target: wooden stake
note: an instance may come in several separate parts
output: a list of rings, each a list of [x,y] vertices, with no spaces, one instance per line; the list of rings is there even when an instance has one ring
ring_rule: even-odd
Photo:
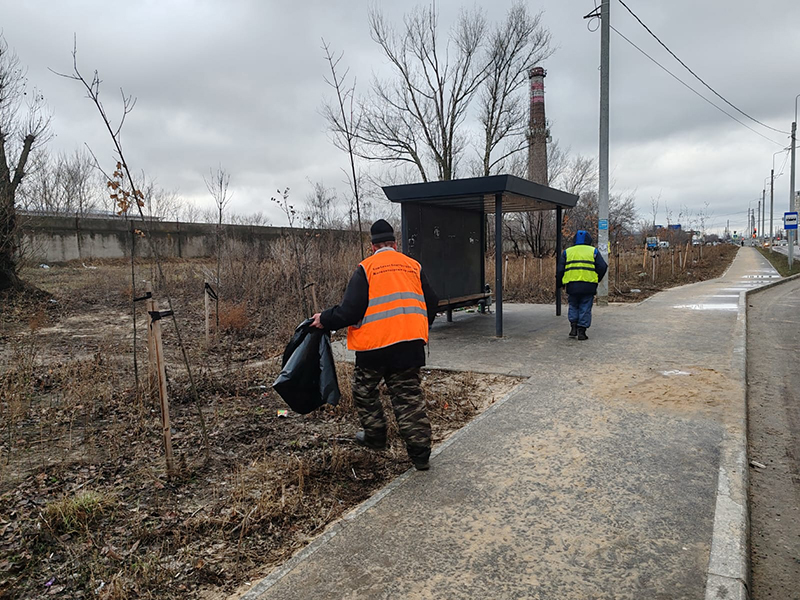
[[[675,250],[673,247],[671,250],[671,274],[674,278],[675,270]]]
[[[157,395],[158,383],[158,367],[156,359],[155,341],[154,340],[152,328],[148,325],[147,330],[148,364],[148,396],[152,402]],[[145,302],[145,310],[148,324],[150,321],[149,313],[156,310],[156,303],[152,297],[153,288],[150,281],[145,282],[145,294],[150,296]]]
[[[171,438],[171,429],[167,391],[165,363],[164,359],[160,318],[154,318],[154,315],[158,314],[158,306],[156,300],[151,300],[154,307],[153,313],[150,316],[150,325],[149,329],[152,331],[155,359],[158,371],[158,386],[161,409],[162,430],[165,452],[167,476],[170,478],[175,474],[174,462]]]
[[[620,261],[619,242],[615,242],[615,286],[619,291],[620,279]]]
[[[205,321],[205,342],[207,349],[210,345],[210,299],[208,291],[208,282],[204,282],[204,299]]]
[[[645,245],[643,253],[643,264],[642,268],[643,270],[646,269],[647,248],[647,245]]]
[[[315,287],[315,282],[311,282],[306,284],[303,288],[303,290],[311,288],[312,302],[313,309],[315,314],[320,312],[316,294]]]
[[[527,256],[525,255],[523,255],[523,269],[522,278],[523,284],[525,283],[526,275],[526,260]]]
[[[503,286],[505,289],[506,285],[508,272],[508,261],[509,257],[507,255],[505,258],[505,263],[503,277]]]
[[[656,254],[654,253],[653,252],[651,260],[652,264],[652,282],[655,283],[656,281]]]

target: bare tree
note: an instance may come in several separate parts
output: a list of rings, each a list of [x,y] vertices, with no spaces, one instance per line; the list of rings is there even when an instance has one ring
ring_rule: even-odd
[[[319,182],[314,182],[312,191],[306,196],[306,210],[304,216],[308,227],[315,229],[331,229],[340,227],[341,223],[336,211],[337,198],[334,190],[325,187],[323,183]]]
[[[656,227],[657,216],[659,211],[659,207],[661,198],[661,192],[659,192],[659,195],[655,197],[651,197],[651,203],[650,201],[651,209],[651,213],[653,218],[652,223],[652,230],[655,231]]]
[[[33,150],[48,140],[50,118],[45,108],[43,96],[35,89],[28,93],[26,74],[15,53],[9,50],[4,38],[0,34],[0,290],[20,287],[20,282],[17,272],[17,230],[16,195],[26,174],[26,166]]]
[[[395,78],[385,81],[374,78],[369,96],[361,105],[361,118],[358,136],[362,143],[357,151],[365,158],[394,164],[407,163],[416,167],[423,182],[433,179],[448,180],[454,178],[458,161],[466,148],[466,135],[462,128],[471,102],[488,73],[488,65],[481,52],[488,30],[484,14],[477,10],[461,12],[451,30],[446,48],[441,47],[438,13],[434,7],[416,7],[405,18],[403,31],[398,33],[377,8],[370,11],[369,20],[371,37],[381,48],[395,72]]]
[[[482,166],[482,175],[489,175],[504,167],[506,159],[527,147],[525,132],[528,105],[523,94],[519,93],[525,84],[528,70],[550,56],[553,51],[550,47],[550,33],[542,23],[542,11],[531,16],[525,3],[517,1],[510,9],[504,22],[495,27],[489,38],[486,77],[481,87],[479,98],[480,120],[484,135],[481,152]]]
[[[208,178],[204,177],[204,181],[209,192],[214,200],[217,211],[218,219],[216,224],[215,239],[217,259],[215,284],[217,295],[215,314],[216,327],[215,331],[219,331],[219,299],[220,283],[222,232],[223,216],[224,210],[230,202],[231,197],[228,193],[230,181],[230,175],[220,164],[216,172],[210,169]]]
[[[355,160],[358,140],[356,132],[360,129],[360,117],[356,115],[354,106],[355,90],[355,81],[348,87],[347,80],[349,68],[341,76],[337,69],[342,58],[343,53],[336,58],[323,38],[322,45],[331,73],[331,80],[325,78],[326,83],[336,91],[336,105],[327,104],[323,105],[323,114],[328,122],[334,137],[334,144],[348,153],[350,164],[350,174],[345,171],[348,183],[352,193],[353,201],[350,205],[355,207],[358,233],[362,232],[360,187],[361,177],[357,169]],[[364,255],[363,244],[360,244],[362,259]],[[351,219],[351,229],[353,224]]]

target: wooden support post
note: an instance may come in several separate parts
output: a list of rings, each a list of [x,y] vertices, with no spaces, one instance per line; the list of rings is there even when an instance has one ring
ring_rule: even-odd
[[[619,291],[620,281],[620,260],[619,243],[618,240],[615,244],[615,286]]]
[[[207,348],[210,347],[210,299],[208,287],[209,283],[204,281],[204,299],[205,321],[205,343]]]
[[[152,297],[153,288],[151,282],[145,282],[145,296],[150,296],[145,302],[145,310],[148,324],[147,331],[148,363],[148,396],[152,402],[158,393],[158,368],[156,360],[156,356],[155,343],[152,329],[149,325],[150,320],[149,313],[156,310],[156,304]]]
[[[505,259],[505,264],[503,276],[503,284],[504,288],[506,287],[508,272],[508,262],[509,258],[506,254]]]
[[[166,371],[163,350],[160,316],[157,302],[152,299],[147,302],[152,303],[153,310],[148,312],[150,319],[150,329],[152,333],[155,361],[157,365],[158,381],[158,387],[161,409],[162,430],[165,452],[167,477],[171,478],[175,472],[171,436],[171,429],[167,391]]]
[[[311,282],[304,285],[303,290],[310,288],[312,297],[312,306],[315,314],[316,313],[320,312],[317,299],[315,288],[315,282]]]
[[[675,249],[671,247],[671,274],[674,278],[675,272]]]
[[[643,270],[646,269],[647,248],[647,247],[646,243],[643,252],[643,259],[642,268]]]
[[[689,260],[691,244],[691,240],[689,240],[686,245],[686,249],[684,259],[684,269]]]
[[[525,283],[526,275],[526,260],[527,256],[523,254],[523,265],[522,280],[523,284]]]
[[[656,279],[656,263],[657,259],[656,257],[656,253],[651,254],[652,270],[652,281],[655,285]]]

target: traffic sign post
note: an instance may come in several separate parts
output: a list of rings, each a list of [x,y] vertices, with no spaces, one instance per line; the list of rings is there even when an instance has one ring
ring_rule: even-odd
[[[784,212],[784,228],[787,232],[788,242],[788,265],[790,270],[792,269],[793,261],[793,244],[796,237],[798,226],[798,212]]]

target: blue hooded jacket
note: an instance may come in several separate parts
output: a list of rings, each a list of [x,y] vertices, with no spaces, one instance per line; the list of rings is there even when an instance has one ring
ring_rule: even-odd
[[[581,281],[573,281],[566,284],[566,292],[570,295],[596,295],[597,287],[597,283]],[[595,249],[594,254],[595,268],[598,278],[598,282],[602,280],[606,273],[608,268],[607,264],[598,250]],[[582,230],[578,230],[575,235],[573,245],[592,245],[593,241],[592,237],[588,231]],[[557,287],[563,287],[562,282],[566,267],[566,252],[565,250],[559,258],[557,269]]]

